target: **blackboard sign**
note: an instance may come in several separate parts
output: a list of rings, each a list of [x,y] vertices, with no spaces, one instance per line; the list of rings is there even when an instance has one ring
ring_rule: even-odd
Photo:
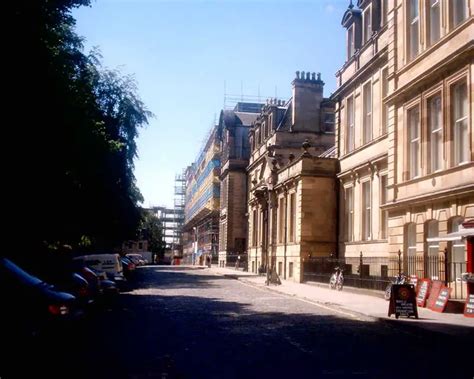
[[[451,288],[450,288],[443,286],[440,290],[436,300],[432,307],[431,308],[433,311],[442,312],[444,311],[449,299],[450,291],[451,293]]]
[[[415,289],[415,291],[418,291],[418,276],[414,275],[410,275],[409,279],[409,283],[414,285]]]
[[[445,284],[441,281],[437,280],[433,280],[431,284],[431,286],[429,290],[429,294],[428,298],[426,302],[426,307],[430,309],[433,309],[433,307],[438,297],[441,287]]]
[[[389,318],[394,313],[397,320],[399,316],[408,317],[413,316],[418,319],[418,315],[417,308],[415,288],[413,284],[393,284],[392,288],[390,301],[388,315]]]
[[[464,316],[467,317],[474,318],[474,294],[469,294],[466,300],[464,312]]]
[[[429,290],[431,282],[429,279],[422,279],[420,282],[416,299],[417,303],[417,305],[421,307],[425,307],[427,298],[429,293]]]

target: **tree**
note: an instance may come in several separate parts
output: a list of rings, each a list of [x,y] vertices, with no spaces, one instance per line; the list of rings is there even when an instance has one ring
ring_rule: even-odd
[[[83,53],[82,39],[74,32],[74,20],[70,13],[72,8],[91,4],[89,0],[18,0],[9,9],[13,23],[9,49],[8,79],[4,86],[7,97],[5,108],[13,115],[12,124],[4,140],[15,147],[9,155],[9,164],[5,172],[9,185],[4,199],[15,199],[15,207],[5,215],[10,225],[10,242],[22,242],[21,254],[29,253],[34,254],[44,246],[53,247],[67,244],[76,247],[113,247],[122,240],[134,236],[140,222],[139,202],[143,201],[133,176],[134,160],[138,154],[135,141],[140,127],[144,126],[152,115],[140,100],[133,77],[123,76],[118,72],[103,69],[100,64],[100,56],[95,50],[87,55]]]
[[[146,209],[143,209],[142,214],[141,231],[142,229],[142,237],[148,241],[149,249],[152,253],[153,258],[157,257],[163,260],[165,246],[163,238],[163,226],[159,218],[155,216],[152,212]]]

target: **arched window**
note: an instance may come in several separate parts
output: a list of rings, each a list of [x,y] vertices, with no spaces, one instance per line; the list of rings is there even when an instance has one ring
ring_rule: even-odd
[[[405,239],[404,237],[405,245],[404,270],[407,275],[416,275],[416,223],[410,223],[405,226]]]
[[[424,260],[425,276],[429,278],[435,277],[439,280],[439,242],[426,242],[425,247],[425,255]],[[425,242],[427,238],[434,238],[439,236],[439,228],[437,220],[430,220],[425,223]]]

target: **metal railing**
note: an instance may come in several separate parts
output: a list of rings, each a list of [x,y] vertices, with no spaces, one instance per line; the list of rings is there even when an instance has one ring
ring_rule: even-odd
[[[419,279],[424,278],[443,281],[446,286],[453,289],[450,296],[453,299],[465,299],[467,295],[467,289],[466,282],[462,280],[462,274],[466,272],[467,266],[466,262],[449,262],[445,254],[429,256],[408,256],[404,260],[400,251],[397,257],[364,257],[362,251],[359,257],[334,258],[330,257],[320,257],[304,258],[303,263],[303,281],[327,283],[337,266],[344,270],[344,285],[352,287],[384,291],[390,280],[400,272],[404,272],[407,275],[416,275]]]

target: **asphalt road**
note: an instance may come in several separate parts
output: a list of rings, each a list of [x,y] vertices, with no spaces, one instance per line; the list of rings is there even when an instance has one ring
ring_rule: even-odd
[[[148,266],[138,270],[129,290],[121,295],[114,304],[91,314],[71,329],[9,350],[10,377],[32,377],[29,373],[33,369],[34,377],[89,378],[157,378],[164,379],[187,378],[396,378],[474,378],[472,355],[474,344],[472,328],[460,328],[457,336],[429,331],[392,322],[378,322],[366,317],[351,317],[300,299],[253,287],[237,280],[215,275],[207,269],[187,269],[177,266]]]

